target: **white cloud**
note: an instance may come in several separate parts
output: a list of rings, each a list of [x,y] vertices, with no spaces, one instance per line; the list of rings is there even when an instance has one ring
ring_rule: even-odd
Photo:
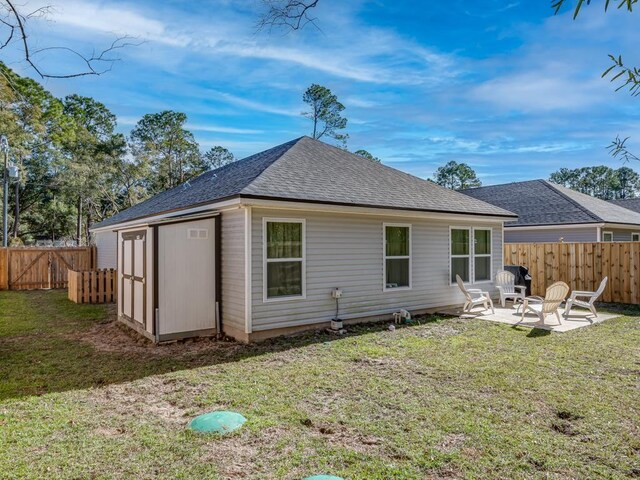
[[[104,33],[120,35],[126,35],[163,44],[180,47],[186,47],[190,41],[188,37],[168,28],[165,23],[148,17],[126,5],[108,6],[89,2],[73,0],[67,0],[50,9],[49,19],[59,25]],[[28,3],[29,8],[49,5],[46,3],[38,1]]]
[[[565,110],[574,111],[587,109],[606,100],[603,90],[607,86],[597,77],[583,81],[576,77],[565,76],[560,69],[556,71],[549,69],[509,74],[489,80],[472,89],[469,95],[476,100],[492,103],[504,109],[531,112],[546,112],[556,110]]]
[[[251,110],[279,115],[296,117],[300,117],[300,111],[298,110],[282,108],[234,95],[224,92],[213,90],[207,90],[207,94],[212,98],[214,98],[229,104]]]
[[[335,34],[323,37],[322,48],[316,38],[306,31],[295,37],[271,37],[257,36],[248,28],[252,23],[249,18],[220,9],[214,18],[208,17],[206,23],[195,13],[186,14],[181,12],[162,21],[155,18],[156,12],[143,11],[142,8],[123,3],[107,5],[90,1],[68,0],[52,11],[50,19],[61,27],[73,27],[75,36],[80,31],[97,32],[104,34],[127,35],[151,42],[184,50],[188,49],[210,57],[229,56],[241,59],[256,59],[288,63],[341,78],[362,82],[395,85],[416,85],[443,81],[444,77],[455,75],[452,67],[455,63],[450,56],[433,51],[390,31],[353,23],[354,19],[329,17],[340,27]],[[34,7],[45,4],[37,0],[28,4]],[[161,55],[166,58],[166,52],[154,52],[150,57]]]
[[[235,134],[246,134],[250,135],[261,134],[265,132],[263,130],[251,129],[229,127],[213,125],[209,124],[205,125],[193,124],[187,124],[186,128],[190,130],[204,132],[222,133]]]

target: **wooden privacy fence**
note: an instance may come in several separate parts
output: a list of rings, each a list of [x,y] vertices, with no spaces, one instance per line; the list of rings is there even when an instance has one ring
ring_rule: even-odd
[[[117,271],[114,269],[102,269],[104,270],[84,271],[77,271],[69,270],[68,275],[69,282],[68,287],[68,299],[76,303],[114,303],[117,295]]]
[[[9,248],[0,248],[0,290],[17,290],[66,288],[68,283],[68,270],[92,270],[96,263],[96,247],[62,247],[58,248],[36,247],[11,247]]]
[[[565,281],[572,290],[580,290],[595,291],[605,276],[610,278],[600,301],[639,304],[640,300],[640,242],[602,242],[600,243],[520,243],[504,245],[504,265],[522,265],[529,268],[532,279],[532,294],[537,295],[544,295],[546,287],[557,281]]]

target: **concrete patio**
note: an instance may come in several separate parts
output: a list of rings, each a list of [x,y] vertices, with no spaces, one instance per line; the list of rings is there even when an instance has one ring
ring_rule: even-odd
[[[555,315],[549,315],[545,320],[544,324],[540,323],[538,317],[534,314],[530,312],[525,315],[524,320],[520,321],[522,313],[517,311],[517,306],[512,306],[510,302],[507,302],[505,309],[495,302],[495,314],[488,310],[484,310],[483,307],[476,307],[470,312],[463,312],[461,307],[457,309],[452,309],[441,313],[467,319],[478,319],[518,326],[543,329],[556,332],[565,332],[599,323],[620,316],[616,314],[598,311],[597,319],[590,312],[578,308],[574,308],[566,320],[563,315],[564,311],[563,307],[559,309],[562,319],[559,325]]]

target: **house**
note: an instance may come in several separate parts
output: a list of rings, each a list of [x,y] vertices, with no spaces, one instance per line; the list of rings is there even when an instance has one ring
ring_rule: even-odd
[[[325,327],[337,315],[346,322],[385,319],[403,307],[414,313],[462,303],[463,298],[454,280],[457,273],[470,284],[491,290],[494,272],[502,268],[502,224],[515,218],[513,213],[305,136],[207,173],[130,208],[92,227],[98,247],[98,261],[101,267],[117,266],[119,272],[118,319],[155,341],[222,332],[241,341],[251,341],[304,329]],[[343,293],[337,300],[332,293],[337,288]]]
[[[518,215],[518,219],[505,223],[504,236],[504,243],[535,242],[559,242],[640,241],[640,213],[619,206],[544,180],[533,180],[461,190],[464,194],[514,212]]]

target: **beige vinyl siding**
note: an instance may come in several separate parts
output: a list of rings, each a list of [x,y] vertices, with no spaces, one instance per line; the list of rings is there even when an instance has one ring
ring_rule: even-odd
[[[215,218],[210,218],[158,226],[158,276],[158,305],[160,314],[159,335],[215,329],[215,267]]]
[[[104,232],[100,232],[94,233],[97,253],[97,268],[100,269],[117,268],[117,259],[118,237],[117,232],[108,231]]]
[[[330,294],[332,288],[341,287],[344,295],[340,302],[340,317],[344,319],[388,314],[403,307],[409,311],[462,303],[463,298],[457,287],[450,284],[449,258],[449,226],[465,226],[492,227],[492,275],[502,267],[502,226],[500,222],[471,224],[454,220],[450,222],[401,217],[395,217],[272,210],[254,208],[252,223],[252,322],[254,331],[325,322],[335,315],[335,303]],[[263,300],[263,217],[306,219],[306,298],[267,301]],[[412,224],[412,289],[383,291],[383,226],[384,222]],[[491,283],[481,283],[477,286],[491,288]]]
[[[598,236],[597,227],[593,226],[589,226],[576,228],[563,228],[559,226],[556,228],[537,228],[533,227],[529,229],[512,228],[506,227],[504,231],[504,239],[505,243],[535,243],[558,242],[561,237],[565,243],[570,242],[594,242],[598,241]]]
[[[232,326],[243,331],[245,327],[245,233],[245,210],[238,208],[221,212],[222,244],[221,258],[222,276],[222,324]]]

